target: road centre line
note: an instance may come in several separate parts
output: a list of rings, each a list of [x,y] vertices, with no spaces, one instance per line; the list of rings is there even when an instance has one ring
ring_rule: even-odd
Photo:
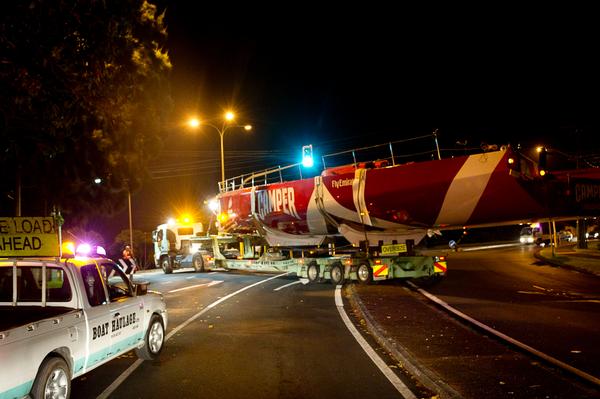
[[[208,287],[213,286],[224,282],[223,281],[217,280],[216,280],[209,283],[206,283],[194,285],[177,289],[166,292],[168,293],[172,293],[186,290],[190,289],[195,288],[206,286]]]
[[[277,278],[291,274],[287,272],[262,280],[242,288],[224,297],[223,297],[212,303],[173,329],[165,338],[165,342],[182,329],[197,319],[209,310],[231,298],[249,289]],[[98,399],[107,399],[143,362],[141,359],[138,359],[127,369],[96,398]]]
[[[293,285],[299,284],[303,283],[299,280],[291,283],[287,284],[284,285],[274,289],[274,291],[278,291],[282,289]]]
[[[358,343],[384,375],[402,396],[404,399],[416,399],[416,397],[413,393],[387,365],[375,351],[367,342],[356,328],[347,315],[345,311],[341,295],[341,285],[337,285],[335,291],[335,303],[339,313],[346,326]]]
[[[486,331],[501,339],[526,351],[533,355],[546,361],[562,369],[570,372],[600,387],[600,379],[546,354],[517,340],[496,330],[477,320],[463,313],[442,300],[426,291],[409,281],[408,284],[420,293],[435,303],[464,320]]]
[[[490,249],[509,247],[517,246],[521,246],[523,244],[519,243],[510,243],[506,244],[500,244],[483,246],[469,247],[464,247],[459,249],[460,251],[465,252],[470,251],[474,251]]]

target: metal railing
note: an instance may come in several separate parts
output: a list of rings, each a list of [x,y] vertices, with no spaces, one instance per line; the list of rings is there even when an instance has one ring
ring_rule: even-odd
[[[413,159],[420,156],[430,159],[440,158],[440,151],[437,140],[437,131],[433,131],[435,133],[407,139],[393,141],[381,144],[354,149],[323,155],[322,160],[323,170],[341,165],[352,165],[355,169],[362,163],[367,163],[374,160],[378,161],[387,161],[387,165],[394,166],[403,162],[409,157]],[[223,182],[219,182],[219,192],[222,193],[239,189],[287,181],[286,177],[291,177],[291,179],[302,179],[302,163],[298,163],[289,165],[273,167],[227,179]],[[414,152],[407,154],[402,154],[398,151],[394,152],[394,145],[433,138],[435,142],[435,149],[424,151]],[[294,171],[296,167],[298,173],[293,176],[289,176],[289,172],[284,175],[284,172]],[[347,160],[336,163],[329,162],[334,158],[343,159]],[[351,159],[347,158],[351,155]]]
[[[219,193],[245,188],[282,182],[286,181],[285,177],[290,177],[288,173],[284,174],[284,171],[287,171],[297,167],[298,174],[293,176],[297,179],[302,179],[302,163],[297,163],[285,166],[279,166],[241,175],[231,178],[225,180],[225,182],[219,182]]]

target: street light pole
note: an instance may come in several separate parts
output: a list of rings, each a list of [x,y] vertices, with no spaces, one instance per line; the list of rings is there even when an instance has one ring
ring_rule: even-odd
[[[224,135],[226,127],[225,126],[222,130],[216,129],[219,131],[220,137],[220,146],[221,166],[221,181],[222,185],[223,185],[225,181],[225,177],[224,156]]]
[[[220,139],[220,149],[221,171],[221,187],[224,187],[225,181],[224,151],[224,135],[228,128],[235,127],[243,127],[247,131],[252,129],[252,125],[229,125],[228,122],[234,121],[235,115],[231,112],[227,112],[224,117],[223,126],[220,128],[210,123],[205,122],[201,122],[199,119],[193,118],[188,121],[188,125],[192,128],[197,128],[203,125],[208,126],[214,129],[219,133]]]

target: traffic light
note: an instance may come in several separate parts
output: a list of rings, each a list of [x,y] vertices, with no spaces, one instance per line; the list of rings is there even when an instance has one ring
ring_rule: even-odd
[[[302,165],[307,168],[313,167],[314,163],[312,151],[312,145],[306,145],[302,147]]]
[[[539,155],[538,162],[538,168],[540,176],[542,176],[546,175],[547,171],[547,149],[544,147],[539,147],[535,150],[537,151]]]

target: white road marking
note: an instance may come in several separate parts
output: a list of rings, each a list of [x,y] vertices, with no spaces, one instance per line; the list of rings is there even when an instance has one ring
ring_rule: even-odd
[[[600,379],[565,363],[538,350],[496,330],[463,313],[450,305],[439,298],[420,288],[412,282],[408,282],[408,284],[432,301],[441,306],[450,312],[488,332],[546,361],[572,373],[593,383],[596,385],[600,385]]]
[[[517,291],[517,293],[525,294],[536,295],[547,295],[546,293],[534,291]]]
[[[164,273],[163,270],[151,270],[147,271],[145,270],[139,271],[139,270],[134,273],[134,276],[143,275],[149,275],[162,274]]]
[[[288,273],[284,273],[262,280],[248,286],[242,288],[224,297],[223,297],[212,303],[173,329],[165,338],[165,342],[182,329],[197,319],[211,309],[225,301],[249,289],[274,279],[290,274],[289,271]],[[110,385],[96,398],[99,399],[107,399],[126,379],[134,371],[143,363],[143,360],[138,359],[127,369]]]
[[[287,284],[284,285],[274,289],[274,291],[278,291],[282,289],[293,285],[299,284],[302,282],[300,280]]]
[[[517,246],[521,246],[523,244],[517,243],[509,243],[505,244],[499,244],[482,246],[472,247],[463,247],[459,249],[460,251],[465,252],[470,251],[474,251],[490,249],[509,247]]]
[[[340,315],[346,326],[351,333],[362,348],[384,375],[405,399],[416,399],[416,397],[413,393],[400,379],[387,365],[367,342],[353,324],[345,312],[341,295],[341,285],[337,285],[335,292],[335,303]]]
[[[170,293],[178,292],[182,291],[195,288],[202,287],[206,287],[211,286],[222,283],[223,281],[216,280],[209,283],[198,284],[169,291],[167,292]]]

